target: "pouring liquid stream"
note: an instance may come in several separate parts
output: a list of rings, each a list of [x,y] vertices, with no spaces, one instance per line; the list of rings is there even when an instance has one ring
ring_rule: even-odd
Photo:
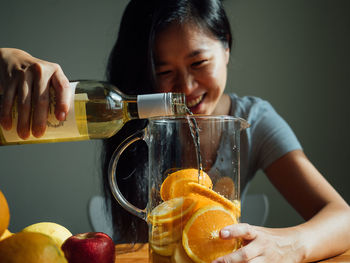
[[[200,148],[200,144],[199,127],[198,127],[196,119],[193,116],[193,114],[187,106],[186,108],[186,112],[187,110],[188,115],[186,115],[190,130],[191,135],[193,139],[195,148],[196,150],[197,163],[198,167],[198,183],[200,184],[201,175],[203,171],[202,161]]]

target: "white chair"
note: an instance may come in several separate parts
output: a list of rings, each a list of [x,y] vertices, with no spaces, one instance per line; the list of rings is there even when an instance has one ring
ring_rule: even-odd
[[[111,237],[113,237],[113,231],[111,215],[107,212],[105,201],[103,197],[97,195],[92,197],[89,201],[88,206],[88,211],[90,224],[93,231],[98,232],[103,232],[107,234]]]
[[[241,214],[241,222],[246,223],[248,223],[252,225],[260,226],[264,226],[266,222],[268,216],[269,210],[269,204],[267,196],[264,194],[248,194],[244,195],[241,201],[241,205],[242,209]]]

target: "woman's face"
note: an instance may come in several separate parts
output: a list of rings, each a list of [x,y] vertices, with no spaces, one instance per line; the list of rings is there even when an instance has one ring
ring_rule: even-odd
[[[160,92],[183,92],[186,96],[187,105],[194,114],[212,114],[214,111],[225,88],[227,75],[227,65],[229,58],[229,48],[224,48],[223,44],[209,33],[197,26],[192,24],[187,24],[181,25],[173,24],[157,35],[155,46],[155,59],[157,78],[157,84]]]

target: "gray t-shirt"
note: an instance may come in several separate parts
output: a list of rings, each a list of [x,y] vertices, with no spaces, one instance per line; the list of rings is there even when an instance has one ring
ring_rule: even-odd
[[[259,169],[263,170],[276,160],[292,150],[302,149],[301,145],[290,127],[285,120],[281,118],[271,105],[270,103],[260,98],[249,96],[239,97],[235,94],[229,94],[232,102],[230,112],[231,116],[244,118],[251,126],[241,132],[240,159],[240,169],[241,191],[243,191],[246,185],[254,176]]]

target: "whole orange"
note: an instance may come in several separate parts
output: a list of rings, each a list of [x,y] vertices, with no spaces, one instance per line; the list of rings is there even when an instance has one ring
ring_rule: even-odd
[[[7,228],[8,228],[10,219],[10,214],[8,204],[6,199],[4,195],[0,189],[0,237],[4,232]]]

